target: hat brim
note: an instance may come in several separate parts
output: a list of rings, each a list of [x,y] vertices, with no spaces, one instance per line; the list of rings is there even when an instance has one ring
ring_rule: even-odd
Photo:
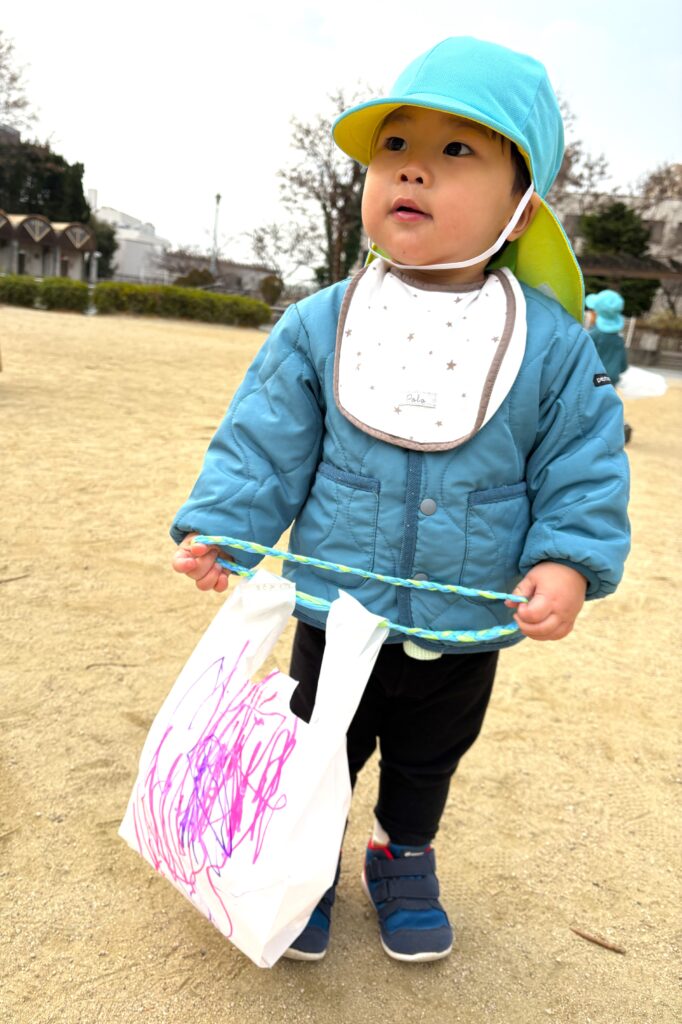
[[[365,102],[341,114],[333,124],[332,132],[335,142],[348,156],[367,167],[371,159],[376,135],[385,118],[393,111],[405,106],[413,106],[442,111],[489,127],[515,142],[530,165],[530,160],[522,139],[511,134],[508,125],[503,125],[473,106],[438,95],[422,94],[410,94],[409,99],[398,97],[388,97]]]
[[[590,310],[594,310],[597,299],[597,293],[592,293],[587,295],[585,299],[585,307]]]
[[[625,322],[624,317],[619,314],[615,316],[605,317],[599,314],[598,314],[595,322],[598,329],[604,333],[618,333],[623,329]]]

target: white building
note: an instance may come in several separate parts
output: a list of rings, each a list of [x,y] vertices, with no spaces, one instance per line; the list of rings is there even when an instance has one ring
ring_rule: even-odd
[[[115,254],[115,263],[114,280],[142,283],[167,283],[168,275],[160,266],[161,257],[170,247],[170,242],[166,239],[156,235],[154,224],[144,222],[128,214],[110,207],[97,207],[97,192],[88,191],[88,200],[96,218],[114,228],[118,247]]]

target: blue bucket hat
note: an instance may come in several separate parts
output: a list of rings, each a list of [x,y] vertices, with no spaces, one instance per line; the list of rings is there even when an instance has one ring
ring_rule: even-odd
[[[399,77],[388,96],[364,102],[339,115],[333,126],[333,138],[345,153],[365,166],[370,163],[375,137],[387,114],[401,106],[415,106],[444,111],[489,127],[515,143],[526,162],[535,188],[542,201],[528,229],[493,262],[495,266],[509,266],[519,279],[555,297],[578,321],[582,320],[584,293],[582,274],[573,250],[560,222],[544,199],[560,168],[564,150],[563,124],[558,103],[544,66],[535,59],[495,44],[470,37],[454,37],[444,40],[412,62]]]
[[[621,331],[625,322],[622,314],[624,307],[624,300],[621,295],[609,288],[598,293],[586,296],[585,306],[596,313],[596,328],[604,333],[617,333]]]

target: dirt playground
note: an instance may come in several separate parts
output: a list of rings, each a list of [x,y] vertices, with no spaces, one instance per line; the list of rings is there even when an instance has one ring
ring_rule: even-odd
[[[503,656],[483,736],[461,765],[436,845],[443,896],[458,934],[451,958],[425,966],[394,963],[380,949],[376,923],[358,883],[371,818],[377,765],[367,768],[355,794],[328,956],[313,966],[282,960],[271,970],[257,969],[119,839],[116,833],[134,780],[140,750],[154,715],[221,598],[202,594],[170,570],[169,521],[195,479],[207,443],[249,361],[266,336],[261,332],[176,322],[70,315],[0,307],[0,465],[3,547],[0,558],[0,1016],[1,1024],[355,1024],[362,1021],[403,1024],[672,1024],[682,1019],[680,950],[681,628],[682,380],[671,379],[665,397],[630,403],[634,549],[616,596],[587,606],[573,635],[555,645],[526,642]],[[289,634],[277,647],[276,663],[287,669]],[[618,948],[609,949],[575,933],[574,928]]]

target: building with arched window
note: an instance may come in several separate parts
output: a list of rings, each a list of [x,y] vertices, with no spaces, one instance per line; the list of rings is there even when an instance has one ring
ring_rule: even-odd
[[[25,274],[35,277],[61,276],[77,280],[93,280],[96,276],[96,243],[94,233],[90,227],[78,222],[52,222],[40,214],[11,214],[0,210],[0,273]]]

